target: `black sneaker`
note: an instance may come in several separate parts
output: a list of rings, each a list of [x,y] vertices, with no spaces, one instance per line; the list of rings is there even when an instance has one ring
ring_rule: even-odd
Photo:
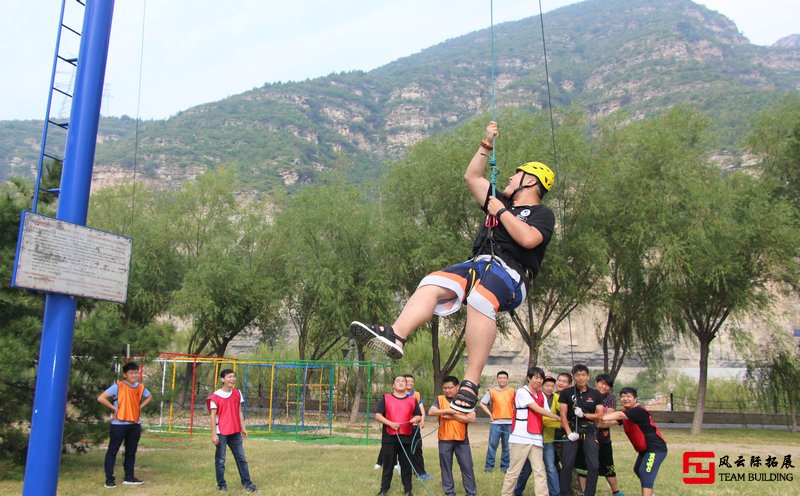
[[[123,480],[123,484],[126,485],[139,485],[144,484],[144,481],[134,477],[130,477],[132,478],[127,478]]]
[[[354,320],[349,327],[350,332],[358,342],[393,359],[398,359],[403,357],[403,348],[397,342],[405,345],[405,339],[401,338],[395,334],[391,326],[380,326],[373,324],[365,324]]]
[[[219,486],[218,487],[218,491],[223,492],[227,492],[228,489],[226,485],[221,485]]]
[[[244,491],[247,492],[258,492],[257,486],[253,484],[249,484],[249,485],[244,486]]]
[[[114,480],[109,479],[105,481],[104,488],[116,488],[117,486]]]

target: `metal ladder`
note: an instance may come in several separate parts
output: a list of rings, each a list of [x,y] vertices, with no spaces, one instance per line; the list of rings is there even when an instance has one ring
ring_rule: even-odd
[[[50,160],[56,166],[63,165],[67,134],[69,127],[69,114],[65,117],[64,110],[70,111],[72,106],[73,93],[80,44],[81,32],[72,26],[82,26],[86,0],[62,0],[51,76],[37,168],[32,209],[33,214],[37,212],[40,191],[58,196],[60,187],[48,189],[42,187],[41,182],[45,160]],[[53,111],[54,107],[59,108],[58,112]]]

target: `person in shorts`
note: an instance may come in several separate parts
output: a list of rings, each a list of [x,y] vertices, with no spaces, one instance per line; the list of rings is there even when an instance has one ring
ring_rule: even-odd
[[[403,347],[409,335],[436,315],[445,316],[455,313],[463,304],[467,306],[465,339],[467,356],[466,370],[459,391],[451,404],[453,410],[463,413],[472,413],[478,403],[479,381],[497,334],[497,312],[513,310],[525,300],[528,286],[538,273],[555,225],[553,210],[541,204],[543,197],[553,187],[555,176],[550,168],[539,162],[529,162],[518,166],[505,187],[493,195],[494,189],[484,176],[498,131],[497,122],[489,122],[485,136],[469,164],[464,175],[469,190],[487,216],[473,244],[473,258],[432,273],[423,279],[393,324],[383,326],[353,321],[349,329],[354,338],[360,343],[396,359],[403,357]]]

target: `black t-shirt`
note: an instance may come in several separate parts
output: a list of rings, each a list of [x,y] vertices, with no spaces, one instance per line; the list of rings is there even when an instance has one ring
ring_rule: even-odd
[[[559,403],[568,405],[567,418],[569,424],[575,426],[575,421],[574,408],[576,404],[586,413],[592,414],[596,413],[596,407],[603,405],[602,395],[595,389],[587,387],[586,391],[582,392],[578,388],[573,386],[563,390],[559,397]],[[585,417],[577,418],[579,431],[595,430],[595,423]]]
[[[498,192],[497,197],[504,205],[508,211],[531,226],[539,230],[544,241],[532,249],[522,248],[510,235],[501,222],[493,229],[493,238],[495,242],[495,255],[499,256],[508,266],[515,270],[528,282],[532,281],[539,272],[542,260],[553,233],[555,222],[555,218],[552,210],[543,205],[518,206],[514,207],[511,199]],[[473,256],[493,253],[491,245],[487,238],[489,229],[483,224],[473,243]],[[487,191],[487,198],[482,208],[485,213],[490,195]]]
[[[653,422],[650,414],[644,407],[637,406],[633,408],[622,410],[628,419],[635,424],[639,432],[634,436],[643,436],[648,450],[655,451],[667,451],[667,445],[660,432]]]
[[[398,437],[401,443],[407,444],[411,443],[414,436],[413,435],[395,435],[387,433],[387,426],[383,425],[382,432],[382,443],[393,443]],[[386,407],[385,396],[382,396],[375,408],[375,413],[379,413],[386,416]],[[420,403],[415,400],[415,405],[413,415],[416,416],[421,415]]]

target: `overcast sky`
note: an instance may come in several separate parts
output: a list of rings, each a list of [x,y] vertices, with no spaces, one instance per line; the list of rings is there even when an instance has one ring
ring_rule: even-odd
[[[215,101],[262,85],[267,82],[304,80],[346,70],[370,70],[454,37],[490,26],[490,0],[297,0],[293,1],[247,0],[116,0],[102,110],[105,115],[162,119],[198,104]],[[3,0],[3,14],[0,19],[0,52],[5,57],[0,82],[0,119],[42,119],[44,115],[61,1],[57,0]],[[754,44],[769,45],[789,34],[800,33],[800,18],[797,14],[797,0],[706,0],[698,2],[729,17]],[[539,14],[537,0],[493,0],[494,24]],[[545,12],[573,3],[577,0],[541,0]],[[141,65],[141,96],[139,100],[140,61]],[[71,23],[80,28],[81,18]]]

